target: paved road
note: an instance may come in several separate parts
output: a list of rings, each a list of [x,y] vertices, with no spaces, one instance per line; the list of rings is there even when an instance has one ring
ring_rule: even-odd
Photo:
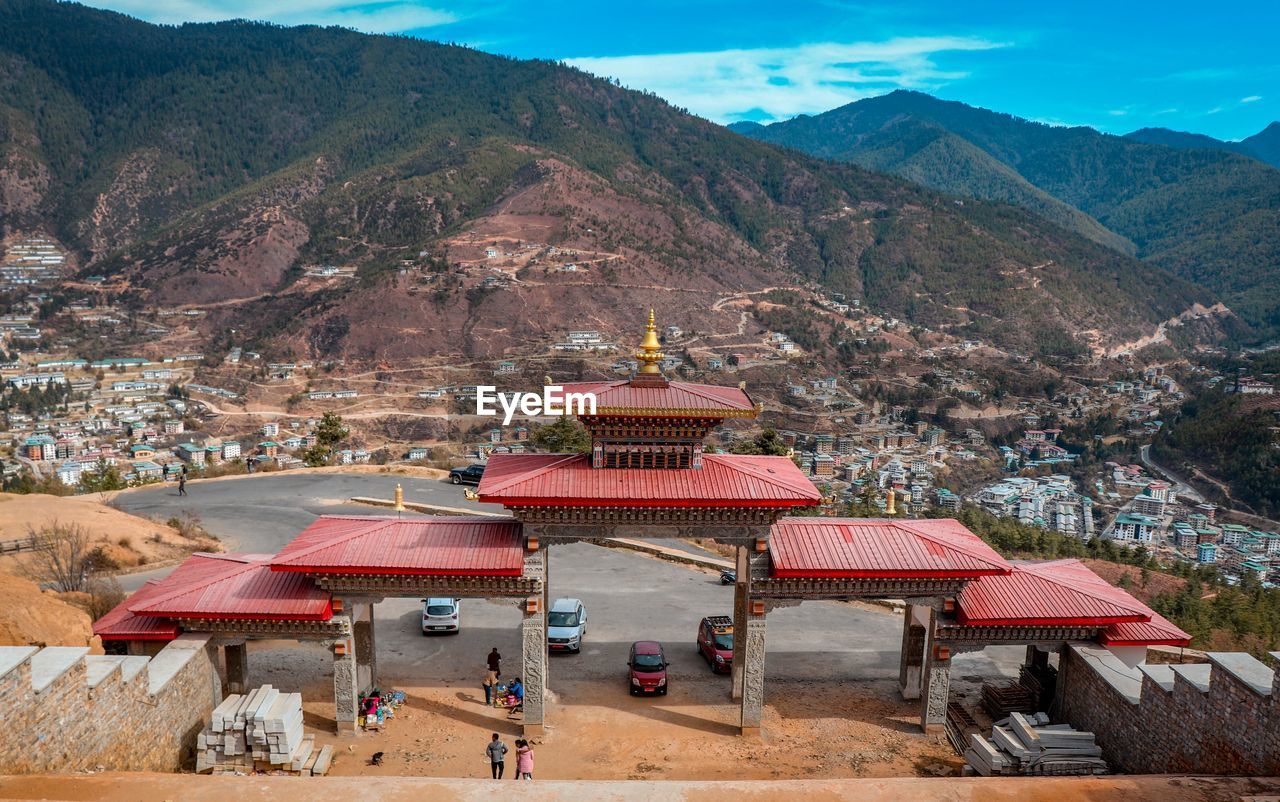
[[[116,506],[131,513],[162,520],[187,512],[195,513],[207,530],[221,539],[228,551],[275,553],[322,514],[391,515],[388,509],[349,503],[351,497],[393,498],[396,484],[402,484],[406,501],[494,513],[503,513],[501,506],[468,501],[462,488],[445,481],[400,475],[324,473],[300,471],[288,473],[271,473],[252,477],[188,482],[188,496],[180,497],[174,484],[154,485],[118,495]],[[172,567],[121,576],[121,585],[130,592],[148,580],[166,576]],[[664,545],[704,556],[715,556],[702,549],[679,540],[658,540]]]
[[[672,683],[728,683],[725,676],[713,676],[692,645],[696,626],[703,615],[732,613],[732,587],[719,585],[717,576],[630,552],[582,543],[553,548],[550,566],[552,597],[574,596],[582,599],[588,611],[588,632],[581,655],[553,654],[549,674],[553,690],[558,678],[588,679],[625,685],[625,664],[630,643],[643,639],[660,640],[668,651]],[[902,617],[879,609],[835,602],[808,602],[797,607],[776,609],[768,615],[766,672],[769,679],[839,681],[897,680]],[[415,599],[388,599],[375,606],[375,626],[379,672],[390,681],[429,687],[457,684],[480,686],[484,656],[494,646],[504,655],[504,677],[521,671],[520,612],[513,606],[480,600],[462,601],[460,633],[423,636],[420,629],[421,604]],[[331,673],[332,657],[320,647],[264,644],[250,644],[251,681],[291,686],[304,676],[314,682]],[[1015,677],[1026,650],[1021,647],[999,647],[954,658],[953,679]]]
[[[732,588],[720,585],[715,575],[623,550],[574,543],[551,551],[550,576],[552,596],[577,596],[588,606],[588,642],[581,655],[555,655],[553,676],[563,668],[578,677],[620,679],[631,641],[656,638],[668,646],[674,681],[682,676],[712,679],[691,644],[700,617],[732,612]],[[492,511],[492,506],[467,502],[460,488],[432,480],[373,474],[295,473],[188,484],[189,496],[180,499],[172,487],[153,487],[120,495],[119,507],[131,512],[164,518],[187,509],[199,514],[205,526],[234,550],[274,552],[322,513],[387,514],[386,510],[345,503],[352,496],[391,497],[396,481],[403,484],[407,500]],[[782,608],[769,613],[767,671],[770,677],[797,679],[896,679],[902,619],[881,609],[834,602],[811,602],[792,608]],[[512,671],[519,670],[519,612],[515,607],[481,600],[463,601],[463,630],[459,635],[423,637],[420,628],[421,603],[415,599],[388,599],[375,607],[379,666],[391,675],[420,677],[428,683],[479,680],[484,654],[497,645]],[[331,670],[331,657],[318,647],[280,648],[263,643],[252,646],[253,682],[284,681],[297,674],[322,677]],[[1025,650],[1002,647],[957,657],[953,673],[957,676],[1015,676]],[[129,591],[164,571],[126,576]]]
[[[1188,498],[1198,503],[1204,501],[1203,496],[1189,484],[1167,469],[1155,463],[1150,457],[1150,445],[1145,445],[1140,448],[1140,460],[1147,469],[1158,475],[1162,476],[1172,484],[1179,498]]]

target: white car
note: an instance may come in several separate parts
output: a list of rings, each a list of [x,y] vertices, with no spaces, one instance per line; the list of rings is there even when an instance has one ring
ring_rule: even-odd
[[[569,651],[575,653],[580,652],[586,631],[587,616],[585,607],[580,600],[572,598],[562,598],[555,600],[548,612],[547,622],[548,632],[548,646],[551,651]]]
[[[423,600],[423,607],[421,623],[424,636],[433,632],[458,632],[460,627],[460,599],[454,598],[429,598]]]

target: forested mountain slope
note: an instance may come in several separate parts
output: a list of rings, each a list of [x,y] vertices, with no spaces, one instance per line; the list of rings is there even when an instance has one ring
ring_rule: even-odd
[[[86,273],[127,280],[133,303],[205,305],[211,337],[234,328],[283,352],[367,358],[455,352],[487,355],[577,322],[630,326],[648,303],[700,315],[713,295],[810,280],[849,293],[889,313],[1031,350],[1077,338],[1116,343],[1139,335],[1212,295],[1149,265],[1087,240],[1012,206],[955,200],[855,165],[835,165],[734,134],[649,96],[556,64],[513,60],[409,38],[361,35],[344,29],[288,28],[240,22],[162,27],[73,4],[34,0],[0,0],[0,226],[9,231],[44,229],[76,250]],[[549,244],[613,254],[617,260],[572,285],[524,278],[505,289],[485,289],[449,265],[450,242],[511,232]],[[358,264],[360,281],[298,291],[302,264]],[[399,272],[407,264],[431,274],[422,285]]]
[[[1172,147],[1103,134],[1091,128],[1050,126],[913,92],[899,91],[816,115],[763,126],[738,126],[739,132],[816,155],[889,171],[949,192],[1014,202],[1108,246],[1136,252],[1139,257],[1207,286],[1265,335],[1280,330],[1280,171],[1251,157],[1213,150]],[[1263,153],[1280,131],[1267,130],[1251,145]],[[1070,206],[1078,217],[1054,203]]]

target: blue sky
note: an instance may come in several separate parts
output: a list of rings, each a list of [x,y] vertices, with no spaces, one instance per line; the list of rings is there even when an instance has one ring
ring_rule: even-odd
[[[747,118],[767,121],[816,112],[903,87],[1050,123],[1089,125],[1115,134],[1156,125],[1237,140],[1280,118],[1280,4],[1265,2],[1231,4],[1106,2],[993,2],[942,0],[907,2],[715,0],[711,2],[652,0],[625,4],[563,0],[467,2],[428,0],[91,0],[90,4],[161,23],[244,18],[291,24],[341,25],[369,32],[409,34],[517,57],[562,60],[637,89],[647,89],[690,111],[723,123]]]

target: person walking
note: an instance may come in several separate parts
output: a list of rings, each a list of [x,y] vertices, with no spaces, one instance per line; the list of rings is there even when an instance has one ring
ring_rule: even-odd
[[[186,484],[186,475],[185,472],[179,475],[178,484],[178,495],[182,497],[187,495],[185,488]]]
[[[493,647],[486,659],[487,663],[487,670],[485,679],[483,685],[485,690],[486,702],[486,706],[492,706],[494,690],[499,681],[500,673],[501,656],[498,651],[497,647]]]
[[[505,759],[505,755],[509,749],[500,739],[499,733],[494,732],[491,741],[486,748],[486,753],[490,760],[491,764],[492,779],[501,779],[504,773]]]
[[[534,763],[534,754],[532,748],[527,740],[521,739],[516,742],[517,747],[516,768],[516,779],[523,779],[532,780],[533,767]]]

